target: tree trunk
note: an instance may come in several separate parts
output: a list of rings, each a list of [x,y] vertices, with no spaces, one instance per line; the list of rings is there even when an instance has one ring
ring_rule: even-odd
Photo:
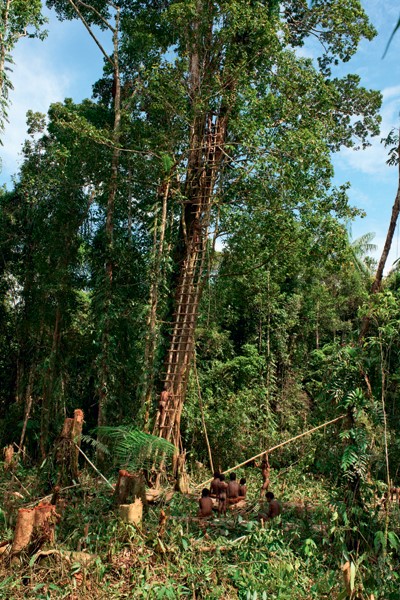
[[[215,67],[210,63],[212,30],[211,23],[201,26],[202,3],[197,1],[197,14],[191,26],[191,44],[188,50],[189,58],[189,81],[188,97],[191,104],[193,116],[190,127],[188,161],[184,190],[184,205],[181,224],[181,239],[177,262],[180,266],[175,293],[175,309],[172,324],[172,332],[166,360],[166,372],[164,380],[164,388],[168,393],[166,406],[162,407],[163,415],[158,411],[154,433],[172,442],[175,446],[178,454],[182,448],[180,433],[180,424],[190,368],[195,348],[195,333],[199,304],[203,290],[211,211],[215,195],[216,183],[226,155],[224,149],[227,133],[228,120],[236,89],[236,84],[232,76],[218,73],[222,80],[219,109],[204,108],[204,94],[203,90],[210,78],[216,77]],[[175,467],[179,463],[175,459]]]
[[[165,409],[165,419],[160,420],[155,433],[173,443],[178,450],[180,446],[180,421],[187,384],[187,379],[194,350],[195,339],[194,335],[202,289],[208,239],[209,224],[217,169],[222,159],[221,145],[225,139],[226,125],[226,118],[218,119],[216,125],[212,124],[211,118],[207,118],[207,127],[203,133],[203,123],[198,120],[190,141],[191,152],[185,192],[187,203],[184,210],[183,221],[184,256],[181,266],[175,296],[175,309],[172,327],[172,334],[166,362],[166,374],[163,387],[169,392],[168,403]],[[200,144],[201,154],[198,149]]]
[[[110,328],[112,297],[113,269],[113,243],[115,202],[118,186],[118,172],[120,156],[120,147],[121,99],[121,84],[120,80],[118,46],[119,22],[119,9],[116,8],[116,23],[113,33],[113,53],[114,83],[113,88],[115,92],[114,105],[113,147],[111,165],[111,175],[107,205],[106,228],[106,233],[105,296],[104,308],[105,320],[102,336],[100,366],[98,393],[98,427],[103,426],[106,422],[106,408],[109,392],[109,371],[110,349]],[[98,448],[97,453],[98,460],[103,460],[103,452]]]
[[[56,314],[52,340],[52,344],[48,367],[46,371],[43,394],[41,417],[40,446],[42,456],[42,460],[46,457],[47,451],[50,417],[50,405],[53,393],[56,364],[56,360],[58,353],[60,338],[60,326],[61,314],[60,305],[57,304]]]
[[[394,204],[392,208],[392,212],[384,247],[378,265],[373,283],[371,289],[371,295],[372,295],[380,291],[385,266],[391,247],[395,231],[400,210],[400,164],[399,160],[400,152],[400,141],[399,143],[397,154],[398,166],[398,188]],[[367,313],[363,318],[360,329],[359,340],[361,342],[367,334],[370,322],[370,317]]]
[[[0,32],[0,97],[2,100],[6,100],[7,96],[5,81],[5,62],[7,54],[7,31],[9,19],[9,12],[10,8],[11,0],[6,0],[5,5],[2,11],[2,32]]]

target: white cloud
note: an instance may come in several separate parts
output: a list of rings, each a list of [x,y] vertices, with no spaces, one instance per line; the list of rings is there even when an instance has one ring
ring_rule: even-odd
[[[10,90],[10,104],[8,112],[8,122],[5,127],[5,133],[3,137],[3,146],[1,150],[2,168],[4,180],[17,171],[20,160],[19,154],[23,143],[27,136],[26,129],[26,113],[29,109],[46,113],[52,102],[63,100],[70,84],[70,78],[66,72],[62,73],[53,69],[48,60],[39,54],[31,56],[28,63],[26,59],[26,49],[20,51],[15,52],[13,71],[10,76],[15,90]]]
[[[26,138],[26,113],[28,109],[46,113],[51,103],[64,100],[65,97],[71,97],[79,102],[82,98],[91,96],[91,85],[101,75],[103,63],[102,56],[80,22],[76,20],[59,22],[53,13],[46,9],[45,14],[49,17],[48,36],[43,42],[37,39],[22,39],[13,52],[14,65],[10,77],[14,87],[10,92],[10,104],[8,112],[9,122],[6,126],[3,138],[3,145],[0,149],[1,167],[0,182],[9,182],[11,176],[18,171],[18,165],[21,161],[20,154],[23,142]],[[109,47],[110,35],[100,31],[99,36],[104,46]]]
[[[396,86],[387,87],[382,90],[382,91],[384,102],[392,98],[399,98],[400,94],[400,85],[396,85]]]
[[[364,150],[355,150],[347,148],[342,149],[336,158],[341,167],[346,170],[354,172],[356,170],[364,174],[372,175],[381,180],[389,180],[393,178],[392,172],[386,163],[388,157],[387,151],[381,142],[381,137],[386,137],[391,130],[399,127],[400,86],[387,87],[382,91],[383,97],[383,102],[381,112],[382,121],[381,126],[381,135],[371,139],[371,146]]]

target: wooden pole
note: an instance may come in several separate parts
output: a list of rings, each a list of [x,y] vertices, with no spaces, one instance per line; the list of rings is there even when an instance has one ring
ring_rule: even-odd
[[[314,432],[315,431],[322,428],[334,423],[346,417],[348,415],[342,415],[334,419],[324,423],[307,431],[281,443],[266,450],[264,450],[258,454],[235,466],[222,472],[226,474],[239,468],[258,458],[267,453],[268,454],[277,449],[289,443]],[[212,481],[212,477],[210,479],[194,487],[198,488],[202,487]]]
[[[114,487],[97,468],[90,460],[87,456],[75,442],[74,443],[74,444],[77,449],[83,456],[88,463],[98,474],[110,488],[114,490]]]

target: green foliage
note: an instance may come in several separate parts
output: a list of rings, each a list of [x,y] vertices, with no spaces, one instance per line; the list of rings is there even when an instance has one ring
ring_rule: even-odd
[[[12,57],[12,51],[19,40],[23,37],[27,36],[32,38],[37,37],[43,40],[47,33],[42,28],[47,21],[42,14],[42,4],[40,0],[31,0],[27,2],[24,0],[14,0],[10,2],[2,0],[1,7],[0,30],[0,135],[4,129],[4,124],[7,120],[7,111],[9,100],[9,93],[13,86],[8,74],[12,69],[13,60]]]
[[[112,449],[112,455],[118,465],[135,471],[141,469],[156,468],[165,458],[171,459],[175,451],[175,447],[170,443],[163,439],[143,432],[135,428],[127,426],[111,427],[107,426],[97,427],[96,432],[109,443]]]

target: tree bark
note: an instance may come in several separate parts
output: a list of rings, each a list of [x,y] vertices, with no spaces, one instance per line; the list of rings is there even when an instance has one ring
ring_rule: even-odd
[[[48,367],[46,371],[43,395],[41,417],[40,446],[42,456],[42,460],[46,457],[47,451],[50,416],[50,405],[54,385],[55,371],[60,339],[60,328],[61,314],[60,305],[57,304],[56,314],[52,340],[52,344]]]
[[[0,33],[0,98],[5,100],[7,96],[5,84],[5,63],[7,52],[7,44],[6,40],[9,17],[9,12],[10,8],[11,0],[6,0],[5,5],[2,11],[2,29],[4,33]]]

